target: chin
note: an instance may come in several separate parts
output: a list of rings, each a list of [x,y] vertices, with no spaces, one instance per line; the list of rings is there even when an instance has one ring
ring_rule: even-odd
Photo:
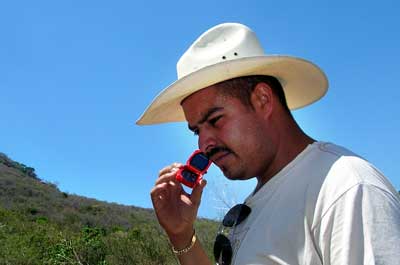
[[[248,177],[246,177],[245,174],[242,174],[238,172],[234,172],[230,171],[229,170],[225,168],[221,168],[222,171],[225,177],[230,180],[245,180],[250,178]]]

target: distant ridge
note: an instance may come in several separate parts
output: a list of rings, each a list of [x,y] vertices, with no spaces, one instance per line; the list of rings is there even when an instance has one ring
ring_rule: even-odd
[[[133,223],[155,220],[155,216],[153,210],[132,206],[126,206],[113,203],[109,203],[60,191],[55,184],[41,180],[36,174],[34,168],[12,160],[6,155],[0,152],[0,206],[10,210],[14,210],[34,216],[44,216],[55,222],[62,224],[65,222],[79,228],[83,225],[106,227],[120,226],[126,229],[130,228]]]

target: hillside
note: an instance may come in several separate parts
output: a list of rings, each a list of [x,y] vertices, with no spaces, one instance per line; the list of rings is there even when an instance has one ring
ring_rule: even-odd
[[[54,184],[43,181],[36,174],[34,168],[12,160],[0,152],[0,264],[128,264],[176,264],[175,256],[171,253],[167,239],[156,221],[153,210],[132,206],[126,206],[97,200],[67,193],[60,191]],[[210,257],[213,238],[217,228],[217,223],[204,219],[196,223],[200,238],[208,250]]]
[[[54,184],[42,181],[36,175],[33,168],[24,165],[13,161],[3,154],[0,154],[0,206],[4,208],[37,217],[44,216],[55,222],[62,224],[67,223],[77,228],[83,225],[105,227],[109,228],[116,227],[121,227],[126,229],[139,222],[145,222],[156,219],[152,210],[131,206],[125,206],[112,203],[108,203],[84,197],[61,192]]]

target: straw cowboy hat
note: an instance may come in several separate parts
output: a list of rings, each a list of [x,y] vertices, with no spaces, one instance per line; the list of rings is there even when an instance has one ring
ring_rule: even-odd
[[[318,66],[304,59],[279,55],[266,55],[263,50],[254,32],[246,26],[236,23],[225,23],[216,26],[203,33],[189,48],[178,61],[177,66],[178,80],[162,91],[153,101],[137,121],[137,125],[155,124],[169,122],[185,121],[183,110],[180,104],[182,100],[197,91],[217,83],[236,77],[254,75],[268,75],[276,77],[280,82],[284,90],[288,105],[291,110],[306,106],[320,99],[327,92],[328,84],[326,76]]]

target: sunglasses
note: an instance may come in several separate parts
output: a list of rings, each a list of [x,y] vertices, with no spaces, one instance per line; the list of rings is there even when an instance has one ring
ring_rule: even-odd
[[[231,208],[224,217],[221,225],[219,229],[215,240],[214,247],[213,251],[216,264],[221,265],[227,265],[231,264],[233,253],[232,246],[230,241],[228,237],[229,233],[226,228],[230,228],[234,227],[239,224],[247,218],[251,211],[250,207],[244,204],[239,204]]]
[[[178,173],[177,171],[176,179],[183,184],[191,188],[199,184],[204,174],[206,174],[208,169],[211,164],[211,162],[206,155],[199,150],[196,150],[189,158],[185,165],[179,168]]]

